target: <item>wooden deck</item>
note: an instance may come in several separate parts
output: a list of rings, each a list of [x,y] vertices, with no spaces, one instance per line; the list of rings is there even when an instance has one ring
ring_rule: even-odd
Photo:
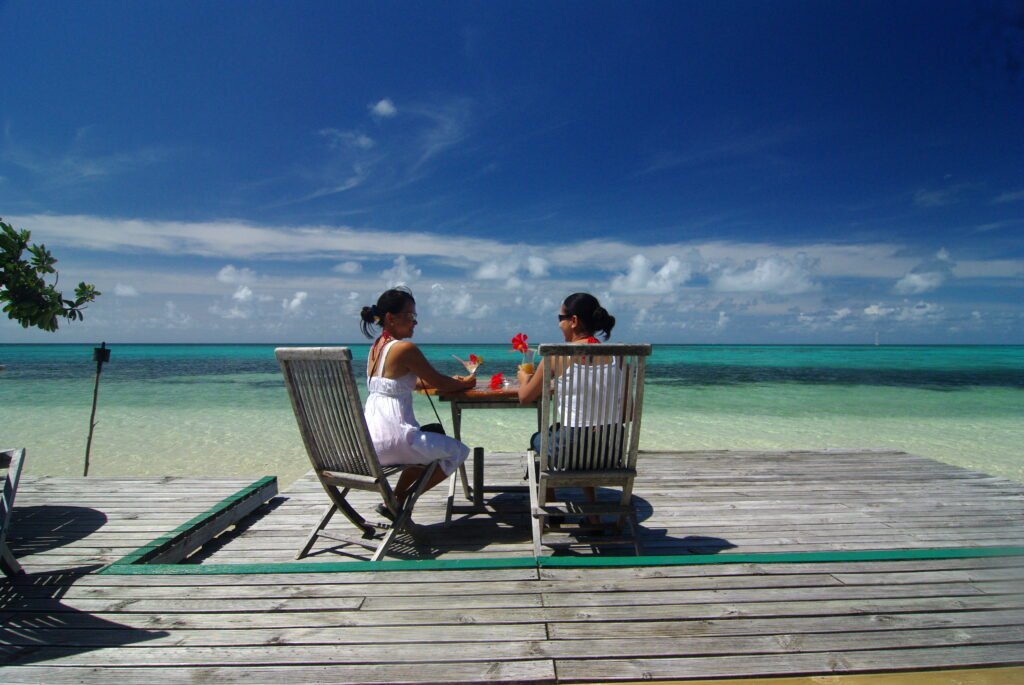
[[[316,483],[305,478],[192,558],[192,575],[113,575],[94,572],[152,538],[166,533],[249,481],[174,479],[24,479],[16,503],[11,546],[30,575],[0,584],[0,683],[301,682],[601,682],[905,671],[1024,664],[1024,557],[1016,553],[974,558],[970,550],[1024,545],[1024,486],[900,453],[867,452],[705,453],[643,454],[637,487],[645,552],[652,555],[717,554],[712,563],[601,567],[589,563],[633,563],[613,553],[597,559],[587,546],[546,563],[464,570],[368,570],[344,550],[323,545],[301,566],[268,566],[289,560],[327,502]],[[529,557],[529,534],[519,494],[496,496],[493,514],[442,523],[443,492],[438,489],[417,507],[417,531],[400,550],[406,559],[513,559]],[[519,466],[513,455],[488,455],[487,480],[498,484],[517,481]],[[871,550],[920,550],[921,559],[857,561]],[[260,573],[226,572],[221,564],[268,564]],[[1024,670],[987,671],[1002,679],[975,682],[1019,682]],[[45,523],[44,508],[65,509],[59,526]],[[315,572],[326,562],[343,562],[346,572]]]
[[[640,508],[641,537],[646,555],[793,552],[1024,545],[1024,485],[903,453],[864,451],[759,453],[753,452],[646,453],[641,456],[635,496]],[[451,524],[444,524],[442,487],[427,494],[415,509],[416,535],[408,537],[389,554],[408,559],[531,556],[526,493],[499,494],[491,499],[490,515],[456,516]],[[312,474],[298,481],[266,508],[268,512],[218,548],[197,555],[202,563],[266,563],[290,561],[329,502]],[[488,485],[524,484],[519,454],[487,454],[485,472]],[[369,557],[360,547],[336,547],[329,539],[316,544],[308,562],[341,561]],[[630,545],[602,552],[632,555]],[[599,551],[581,544],[576,553],[589,554]],[[332,526],[348,525],[339,514]]]

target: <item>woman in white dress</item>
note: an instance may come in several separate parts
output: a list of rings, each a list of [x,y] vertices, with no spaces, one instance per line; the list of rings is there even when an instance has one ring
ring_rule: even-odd
[[[369,392],[364,411],[372,441],[382,465],[406,465],[395,487],[395,495],[400,506],[404,505],[410,489],[422,472],[425,465],[435,461],[441,462],[425,489],[432,488],[454,472],[466,459],[470,450],[466,445],[427,426],[422,429],[414,416],[412,393],[417,388],[435,388],[441,391],[458,391],[475,387],[475,377],[447,376],[434,369],[417,346],[407,339],[412,337],[417,324],[416,304],[411,292],[403,288],[395,288],[382,294],[375,305],[364,307],[361,314],[361,328],[366,337],[373,338],[373,327],[381,329],[369,352],[367,367],[367,383]]]

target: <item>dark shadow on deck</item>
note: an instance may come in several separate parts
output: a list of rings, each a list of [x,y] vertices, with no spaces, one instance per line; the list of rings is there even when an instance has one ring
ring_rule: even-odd
[[[16,558],[42,553],[87,537],[101,528],[107,521],[107,516],[102,512],[92,508],[60,505],[41,505],[25,507],[15,506],[8,541],[9,545]]]
[[[21,575],[0,584],[0,663],[7,665],[26,665],[101,648],[123,646],[166,636],[168,632],[137,629],[122,625],[74,608],[62,603],[61,599],[79,578],[98,569],[100,565],[70,569],[56,573],[45,573]]]

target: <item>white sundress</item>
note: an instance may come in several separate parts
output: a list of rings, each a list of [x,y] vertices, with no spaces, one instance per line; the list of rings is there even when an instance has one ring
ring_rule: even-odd
[[[436,460],[446,475],[453,473],[467,458],[470,448],[453,438],[441,434],[421,431],[414,415],[412,394],[416,386],[417,376],[411,372],[395,380],[380,376],[392,345],[398,341],[392,340],[385,345],[376,369],[367,378],[368,394],[364,412],[370,435],[382,465],[427,464]]]

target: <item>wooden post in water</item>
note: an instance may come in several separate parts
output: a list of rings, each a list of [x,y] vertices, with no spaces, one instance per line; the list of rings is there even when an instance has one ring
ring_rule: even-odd
[[[103,364],[110,361],[110,350],[106,348],[104,340],[99,348],[94,348],[93,359],[97,362],[97,366],[89,429],[86,448],[83,476],[87,476],[89,468],[91,447],[94,429],[96,424],[95,419],[97,404],[99,383]]]

